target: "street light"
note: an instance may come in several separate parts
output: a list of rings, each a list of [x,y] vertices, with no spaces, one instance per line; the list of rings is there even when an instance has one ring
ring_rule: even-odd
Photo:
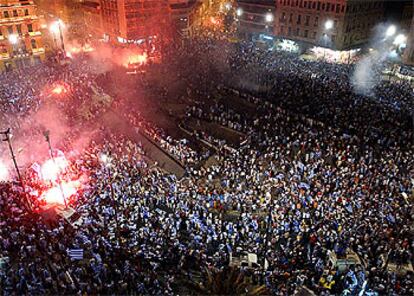
[[[232,6],[231,3],[227,2],[228,3],[224,3],[226,4],[224,5],[227,10],[230,10]]]
[[[119,227],[118,212],[119,212],[117,199],[116,201],[113,185],[113,182],[118,173],[113,174],[112,171],[112,157],[109,155],[102,153],[99,158],[102,163],[106,167],[108,175],[110,176],[109,181],[109,185],[111,193],[111,199],[114,207],[115,213],[115,218],[116,230],[115,235],[117,240],[120,245],[122,242],[119,237],[119,233],[120,231]]]
[[[404,34],[400,34],[398,35],[397,35],[393,43],[393,44],[398,46],[402,45],[406,43],[407,38]]]
[[[272,13],[267,13],[265,17],[266,22],[270,22],[269,23],[273,21],[274,18]]]
[[[236,15],[240,17],[243,13],[243,10],[241,8],[237,8],[236,13]]]
[[[394,35],[395,35],[397,29],[395,25],[390,25],[387,29],[385,35],[387,36],[385,37],[390,37]]]
[[[62,20],[58,19],[58,20],[51,24],[50,29],[53,34],[55,43],[57,43],[56,40],[56,35],[58,34],[60,35],[60,39],[63,52],[65,53],[65,49],[64,40],[63,38],[62,27],[64,27],[64,24]]]
[[[324,25],[326,30],[329,30],[333,28],[334,24],[335,23],[331,20],[327,20],[325,23],[325,25]]]
[[[10,34],[9,36],[8,34],[8,39],[11,44],[14,45],[18,43],[18,36],[15,34]]]

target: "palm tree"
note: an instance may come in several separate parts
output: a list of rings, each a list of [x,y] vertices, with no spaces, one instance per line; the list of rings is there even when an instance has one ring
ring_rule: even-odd
[[[247,281],[247,277],[237,268],[231,267],[227,267],[222,270],[205,270],[205,273],[201,282],[190,284],[190,289],[197,294],[204,295],[240,295],[249,296],[270,295],[270,293],[264,285],[257,285],[251,284]]]

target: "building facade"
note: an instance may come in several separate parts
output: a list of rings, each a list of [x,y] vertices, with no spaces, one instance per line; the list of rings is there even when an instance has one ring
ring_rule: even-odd
[[[36,7],[32,1],[26,0],[0,0],[0,67],[5,68],[15,66],[19,67],[37,62],[44,58],[45,51],[43,46],[41,29]]]
[[[93,38],[97,38],[99,39],[103,37],[103,33],[102,18],[100,0],[86,0],[81,2],[81,10],[83,14],[83,19],[85,30],[87,35],[89,35]]]
[[[196,21],[199,16],[198,14],[202,4],[202,1],[194,0],[169,0],[169,7],[171,15],[171,19],[174,26],[175,31],[182,36],[190,36],[192,32],[192,29]]]
[[[275,28],[274,33],[277,37],[285,38],[299,42],[302,46],[317,46],[328,47],[337,50],[346,50],[360,47],[368,41],[374,27],[383,20],[384,12],[384,2],[375,0],[366,0],[362,1],[356,0],[276,0]]]
[[[412,65],[414,65],[414,17],[413,17],[411,22],[411,26],[407,41],[407,46],[404,52],[403,60],[405,64]]]
[[[152,37],[162,35],[164,30],[168,30],[169,20],[169,6],[167,0],[101,0],[100,6],[101,10],[103,32],[110,41],[124,43],[132,43],[138,40],[146,39]]]
[[[259,38],[262,34],[271,35],[273,34],[274,28],[275,4],[274,0],[238,0],[237,3],[236,13],[238,24],[238,29],[240,34],[249,39],[255,39]]]

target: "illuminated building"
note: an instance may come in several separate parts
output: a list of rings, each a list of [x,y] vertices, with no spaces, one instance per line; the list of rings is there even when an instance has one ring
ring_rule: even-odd
[[[44,49],[42,41],[42,34],[40,30],[40,24],[37,12],[37,8],[32,1],[26,0],[0,0],[0,64],[1,68],[15,66],[20,67],[28,64],[32,64],[41,60],[44,56]]]
[[[275,36],[295,41],[303,48],[317,45],[338,50],[352,49],[362,46],[369,40],[373,27],[383,20],[384,12],[384,1],[366,0],[365,1],[355,0],[276,0],[275,31],[274,29]]]
[[[238,0],[237,3],[236,13],[238,24],[238,29],[240,33],[249,39],[258,39],[264,35],[268,38],[273,34],[274,28],[274,24],[275,4],[274,0]]]
[[[134,43],[149,39],[159,35],[163,36],[163,31],[167,29],[169,24],[169,6],[167,0],[101,0],[101,11],[103,32],[108,40],[112,42],[127,43]]]

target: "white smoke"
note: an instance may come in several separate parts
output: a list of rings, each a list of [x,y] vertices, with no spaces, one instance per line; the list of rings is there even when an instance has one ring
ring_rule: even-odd
[[[374,50],[371,50],[362,58],[359,61],[355,66],[354,72],[351,77],[350,81],[356,93],[366,95],[372,95],[375,88],[381,81],[381,74],[388,56],[392,50],[393,44],[394,36],[386,38],[385,34],[388,26],[385,24],[380,24],[374,29],[374,33],[370,41],[370,47]]]

